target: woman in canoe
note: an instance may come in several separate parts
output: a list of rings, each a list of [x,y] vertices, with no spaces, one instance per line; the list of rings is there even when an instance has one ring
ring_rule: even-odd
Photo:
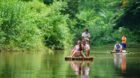
[[[83,52],[82,45],[80,40],[78,40],[77,43],[73,49],[72,52],[71,56],[73,57],[77,57],[81,56],[84,57],[83,53],[81,52]]]

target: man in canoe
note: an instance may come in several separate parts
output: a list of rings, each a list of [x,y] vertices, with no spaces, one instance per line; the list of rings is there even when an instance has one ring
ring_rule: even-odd
[[[126,48],[126,41],[127,39],[125,35],[122,36],[122,41],[121,46],[122,44],[122,49],[125,50]]]
[[[82,33],[82,40],[84,40],[90,42],[90,34],[88,29],[87,28],[83,30],[85,31]]]
[[[77,57],[81,56],[84,57],[82,45],[80,40],[78,40],[77,43],[73,49],[71,53],[72,53],[71,56],[73,57]]]
[[[122,52],[122,45],[117,41],[115,45],[114,46],[113,52],[120,53],[118,52]]]

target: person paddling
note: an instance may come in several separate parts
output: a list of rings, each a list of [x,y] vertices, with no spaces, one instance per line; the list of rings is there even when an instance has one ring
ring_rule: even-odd
[[[117,41],[115,45],[114,46],[113,52],[120,53],[118,52],[122,52],[122,45]]]

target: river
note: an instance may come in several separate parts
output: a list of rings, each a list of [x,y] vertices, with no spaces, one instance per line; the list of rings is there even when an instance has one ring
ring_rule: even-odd
[[[93,61],[65,61],[64,59],[69,53],[69,51],[57,51],[53,54],[49,54],[41,52],[1,52],[0,55],[0,78],[140,78],[140,47],[133,47],[128,49],[129,51],[129,53],[115,53],[111,54],[109,48],[108,50],[109,46],[108,48],[96,48],[91,50],[91,56],[95,57]]]

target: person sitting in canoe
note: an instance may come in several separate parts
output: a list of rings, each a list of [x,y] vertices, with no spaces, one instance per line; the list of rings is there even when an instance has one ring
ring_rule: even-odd
[[[87,58],[88,57],[90,53],[90,46],[88,41],[82,40],[82,44],[83,52],[85,49],[86,53]]]
[[[115,45],[114,46],[113,52],[120,53],[118,52],[122,52],[122,45],[117,41]]]
[[[81,52],[83,52],[82,45],[80,40],[78,40],[77,43],[73,49],[72,52],[71,56],[73,57],[77,57],[81,56],[84,57],[83,53]]]
[[[82,40],[88,41],[90,44],[90,34],[87,28],[83,30],[85,31],[82,33]]]
[[[126,48],[126,41],[127,39],[125,35],[122,36],[122,41],[121,46],[122,44],[122,49],[125,50]]]

